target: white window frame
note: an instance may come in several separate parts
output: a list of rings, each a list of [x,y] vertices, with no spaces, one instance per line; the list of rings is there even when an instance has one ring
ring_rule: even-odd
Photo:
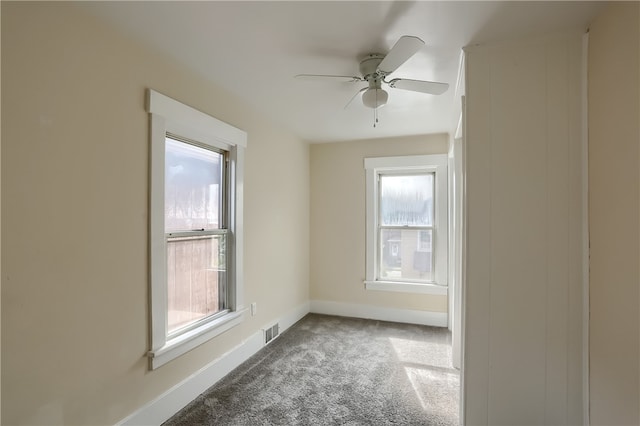
[[[151,348],[148,353],[150,369],[155,369],[242,322],[245,310],[243,296],[243,196],[244,150],[247,144],[247,133],[155,91],[147,89],[146,109],[150,116],[151,159],[150,164],[150,270]],[[167,288],[167,246],[164,221],[165,173],[165,142],[167,133],[183,137],[211,147],[228,151],[229,160],[228,235],[228,272],[229,312],[204,321],[197,327],[169,339],[167,330],[168,301]]]
[[[364,284],[367,290],[376,290],[411,293],[438,294],[447,294],[448,248],[447,159],[447,154],[437,154],[435,155],[423,155],[365,158],[364,163],[366,183],[366,271]],[[418,283],[387,280],[379,280],[378,275],[379,249],[377,232],[379,216],[379,176],[386,173],[435,173],[434,194],[434,222],[435,238],[433,237],[434,283]]]

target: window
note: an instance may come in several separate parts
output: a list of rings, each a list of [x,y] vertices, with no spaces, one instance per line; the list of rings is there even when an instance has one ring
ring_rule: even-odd
[[[151,334],[150,367],[154,369],[240,323],[244,313],[242,285],[242,189],[244,148],[246,144],[246,133],[150,89],[146,105],[151,118],[151,198],[150,202],[151,292]]]
[[[224,151],[196,145],[187,141],[182,141],[173,136],[168,136],[165,140],[165,235],[167,247],[167,273],[168,321],[167,333],[169,337],[185,332],[209,317],[227,312],[226,246],[227,228],[224,215],[228,190],[226,186],[226,156]]]
[[[370,158],[365,159],[367,209],[367,244],[365,285],[366,289],[439,294],[446,294],[447,276],[447,192],[446,155],[425,155],[419,156]]]

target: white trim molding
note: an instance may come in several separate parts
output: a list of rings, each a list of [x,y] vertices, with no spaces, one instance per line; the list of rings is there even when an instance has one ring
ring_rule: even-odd
[[[231,146],[247,147],[247,133],[235,127],[162,94],[148,88],[146,103],[147,112],[169,118],[166,129],[168,132],[188,137],[194,140],[228,150]]]
[[[589,347],[590,325],[589,321],[590,313],[590,283],[589,266],[590,248],[589,243],[590,239],[589,232],[589,178],[588,109],[588,60],[589,32],[582,35],[582,57],[581,70],[582,74],[581,89],[581,116],[582,120],[581,137],[581,151],[582,203],[581,207],[582,215],[582,293],[583,300],[582,311],[583,340],[582,345],[582,382],[583,424],[590,425],[590,358]]]
[[[381,307],[369,305],[347,303],[331,301],[316,300],[312,300],[310,304],[310,312],[314,313],[366,319],[413,324],[442,327],[447,327],[448,316],[446,312],[435,312]]]
[[[167,420],[202,393],[212,386],[245,361],[264,347],[263,333],[261,327],[240,344],[202,368],[129,416],[117,423],[118,426],[160,425]],[[269,321],[268,325],[278,322],[281,333],[285,331],[309,313],[309,303],[303,303],[275,321]]]
[[[421,294],[442,295],[448,295],[448,287],[439,285],[429,284],[422,284],[406,282],[375,281],[374,281],[365,281],[365,288],[368,290],[375,290],[396,292]]]
[[[164,346],[159,349],[154,351],[150,351],[148,355],[151,359],[152,364],[155,368],[164,364],[189,351],[224,332],[241,323],[246,309],[242,311],[230,313],[213,321],[207,323],[203,326],[180,335],[175,338],[168,341]]]

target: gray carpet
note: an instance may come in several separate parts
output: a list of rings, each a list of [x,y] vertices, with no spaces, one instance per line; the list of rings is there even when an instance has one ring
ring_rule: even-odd
[[[450,332],[441,328],[321,315],[309,314],[163,424],[170,426],[203,425],[458,425],[459,374],[451,365]]]

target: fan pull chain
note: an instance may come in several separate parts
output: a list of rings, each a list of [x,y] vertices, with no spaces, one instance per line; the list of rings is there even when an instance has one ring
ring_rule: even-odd
[[[375,93],[375,107],[373,108],[374,112],[374,120],[373,127],[376,128],[376,124],[378,123],[378,99],[377,97],[378,91],[376,88]]]
[[[373,110],[373,125],[374,129],[376,127],[377,113],[377,90],[375,90],[375,104]]]

